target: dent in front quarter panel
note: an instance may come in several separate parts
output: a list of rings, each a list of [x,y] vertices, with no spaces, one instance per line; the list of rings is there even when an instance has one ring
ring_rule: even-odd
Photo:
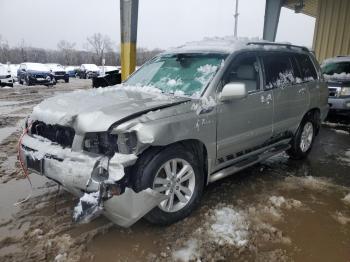
[[[141,144],[142,151],[136,153],[141,154],[146,149],[151,146],[165,146],[185,140],[198,140],[204,144],[207,150],[208,158],[208,173],[210,173],[215,163],[216,155],[216,106],[209,112],[197,115],[195,110],[191,110],[178,114],[173,115],[169,114],[167,117],[145,121],[143,121],[144,117],[138,118],[123,124],[115,129],[116,133],[128,132],[135,131],[138,138],[138,142]],[[162,112],[158,112],[157,114],[162,114]]]

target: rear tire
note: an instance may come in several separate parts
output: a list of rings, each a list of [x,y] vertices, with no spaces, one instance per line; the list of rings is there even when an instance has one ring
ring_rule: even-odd
[[[30,87],[31,83],[28,77],[25,77],[25,83],[28,87],[29,85]]]
[[[285,152],[291,157],[289,158],[295,159],[297,160],[306,158],[310,151],[311,151],[317,130],[317,128],[312,117],[308,117],[304,118],[290,144],[291,144],[291,148]]]
[[[138,192],[148,188],[151,188],[156,191],[169,197],[148,213],[144,218],[154,224],[167,225],[178,221],[188,216],[197,207],[200,202],[204,186],[204,177],[199,167],[198,160],[193,154],[180,145],[173,145],[165,148],[159,151],[147,151],[144,155],[140,157],[132,172],[136,174],[135,189]]]

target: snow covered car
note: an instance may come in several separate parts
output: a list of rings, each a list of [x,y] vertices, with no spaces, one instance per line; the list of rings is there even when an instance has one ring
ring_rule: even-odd
[[[9,86],[9,87],[13,87],[14,80],[11,74],[11,71],[8,65],[2,64],[0,64],[0,87]]]
[[[18,82],[21,84],[26,84],[27,86],[34,85],[40,85],[51,86],[55,84],[54,78],[49,69],[46,65],[39,63],[21,63],[18,69],[17,74]]]
[[[77,71],[79,67],[77,66],[65,66],[65,70],[69,77],[76,77]]]
[[[350,56],[341,56],[325,60],[321,66],[324,77],[325,77],[329,87],[329,98],[330,112],[337,113],[350,114]]]
[[[281,152],[285,151],[294,159],[306,158],[311,149],[321,123],[328,113],[328,90],[313,54],[303,47],[265,42],[251,43],[241,42],[231,39],[215,39],[186,45],[159,55],[147,62],[124,83],[113,87],[86,90],[61,95],[47,99],[35,107],[27,122],[28,133],[23,135],[20,155],[28,168],[55,181],[71,192],[81,197],[74,213],[75,221],[86,221],[102,213],[120,226],[130,226],[142,217],[153,223],[166,224],[178,221],[189,215],[199,204],[204,187],[208,184],[228,176]]]
[[[49,69],[56,83],[59,80],[64,80],[66,84],[67,83],[69,82],[69,76],[66,72],[66,71],[63,66],[59,64],[49,63],[45,65],[49,68]]]
[[[100,72],[100,69],[94,64],[82,64],[79,69],[77,73],[78,77],[81,79],[91,79],[91,78],[99,76]]]

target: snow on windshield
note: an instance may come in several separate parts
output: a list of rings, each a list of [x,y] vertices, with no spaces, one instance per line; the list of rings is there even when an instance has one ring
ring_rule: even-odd
[[[39,63],[26,63],[27,67],[27,70],[40,71],[46,72],[50,70],[49,69],[46,65]]]
[[[326,79],[333,78],[349,79],[350,77],[350,61],[333,62],[333,60],[328,60],[328,62],[324,63],[322,66],[322,72],[324,75]]]
[[[191,96],[200,93],[209,83],[223,62],[227,55],[225,54],[191,53],[176,54],[167,54],[157,57],[146,64],[126,81],[126,85],[139,86],[153,86],[166,93]]]

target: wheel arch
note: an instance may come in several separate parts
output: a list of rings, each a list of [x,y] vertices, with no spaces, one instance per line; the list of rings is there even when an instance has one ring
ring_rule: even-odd
[[[201,141],[197,139],[186,139],[182,140],[162,146],[156,145],[158,146],[151,145],[140,153],[138,156],[139,157],[138,161],[142,161],[146,162],[151,160],[155,155],[166,148],[170,147],[174,147],[179,145],[183,147],[187,150],[194,153],[193,155],[198,158],[198,166],[202,172],[204,179],[204,185],[207,185],[208,179],[208,152],[205,144]],[[132,166],[126,173],[133,172]],[[137,165],[138,163],[134,164]]]

